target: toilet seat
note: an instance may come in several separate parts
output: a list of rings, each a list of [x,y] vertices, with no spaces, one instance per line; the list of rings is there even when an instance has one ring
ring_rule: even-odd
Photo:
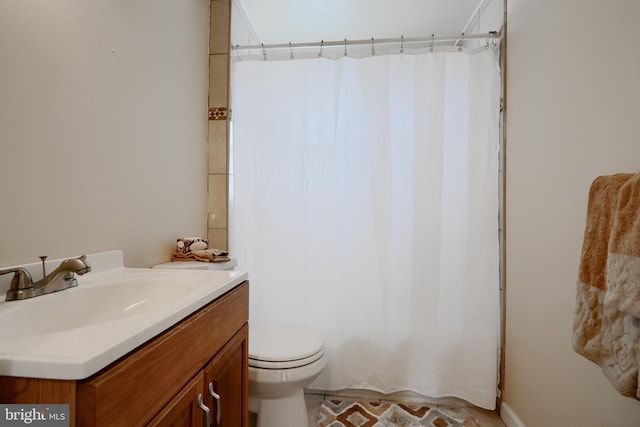
[[[287,361],[283,361],[273,362],[256,359],[249,358],[249,367],[265,369],[290,369],[304,366],[312,363],[320,359],[324,354],[324,347],[319,352],[311,356],[305,358]]]
[[[286,325],[251,325],[249,329],[249,367],[265,369],[289,369],[308,365],[320,359],[324,354],[324,344],[321,336],[308,328]]]

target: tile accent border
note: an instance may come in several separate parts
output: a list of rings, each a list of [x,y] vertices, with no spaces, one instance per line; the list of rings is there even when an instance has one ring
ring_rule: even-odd
[[[218,107],[216,108],[209,108],[208,112],[208,116],[209,120],[226,120],[227,118],[227,108],[225,107]]]

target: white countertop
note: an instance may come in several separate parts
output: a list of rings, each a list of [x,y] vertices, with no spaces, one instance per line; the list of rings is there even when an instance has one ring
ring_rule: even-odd
[[[121,250],[86,256],[92,266],[92,272],[77,277],[78,287],[21,301],[0,301],[0,375],[70,380],[87,378],[243,282],[248,278],[247,272],[235,271],[180,270],[124,268]]]

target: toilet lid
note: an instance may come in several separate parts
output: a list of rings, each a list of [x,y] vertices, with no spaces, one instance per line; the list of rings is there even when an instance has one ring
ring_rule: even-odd
[[[321,336],[316,332],[308,328],[298,326],[280,325],[250,325],[249,332],[249,358],[256,360],[268,362],[285,362],[309,358],[320,352],[323,348],[323,341]]]

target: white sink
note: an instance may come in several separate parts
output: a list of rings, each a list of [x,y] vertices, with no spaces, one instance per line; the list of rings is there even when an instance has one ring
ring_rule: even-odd
[[[143,279],[124,279],[120,282],[112,282],[91,286],[82,286],[35,298],[7,303],[7,309],[0,311],[0,339],[6,337],[17,337],[31,334],[36,335],[68,331],[79,328],[85,328],[99,323],[110,322],[126,317],[144,313],[149,313],[166,307],[187,296],[195,287],[190,281],[182,279],[157,277],[150,277]]]
[[[0,302],[0,375],[61,379],[82,379],[88,377],[246,280],[247,273],[231,271],[134,269],[123,267],[121,250],[103,254],[119,257],[119,263],[107,262],[109,268],[105,270],[100,267],[101,254],[88,256],[93,272],[77,277],[78,286],[73,288],[25,300]]]

